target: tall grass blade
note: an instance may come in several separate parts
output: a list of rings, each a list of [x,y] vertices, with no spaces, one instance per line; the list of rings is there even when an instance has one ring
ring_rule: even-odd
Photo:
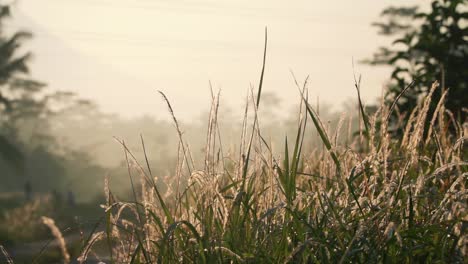
[[[266,61],[267,41],[268,41],[267,28],[265,28],[265,40],[262,67],[259,84],[256,103],[256,109],[258,110],[260,102],[261,94],[263,86],[264,74]],[[252,142],[253,140],[253,136],[255,132],[256,121],[254,121],[254,123],[250,140],[248,148],[247,153],[245,156],[245,160],[242,173],[242,180],[243,178],[241,189],[242,191],[245,187],[245,180],[247,176],[247,171],[251,153]]]
[[[354,84],[357,92],[358,102],[360,113],[361,117],[362,117],[365,128],[365,135],[368,140],[369,140],[370,135],[369,132],[369,128],[370,124],[369,119],[364,109],[363,103],[362,102],[360,90],[361,86],[361,75],[359,75],[359,78],[357,82],[356,77],[356,76],[354,73],[354,59],[352,63],[353,69]]]
[[[336,166],[337,171],[340,176],[341,174],[341,165],[339,160],[332,147],[330,140],[317,114],[310,104],[309,104],[302,91],[300,91],[301,95],[306,107],[307,111],[313,122],[319,134],[322,141],[329,152]]]

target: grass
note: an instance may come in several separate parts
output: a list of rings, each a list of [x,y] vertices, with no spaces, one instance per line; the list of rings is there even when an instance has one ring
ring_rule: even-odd
[[[57,239],[59,233],[67,242],[66,249],[72,256],[76,256],[80,253],[83,246],[83,239],[80,237],[89,232],[95,224],[96,220],[102,213],[102,209],[97,206],[97,202],[82,204],[78,204],[71,206],[65,203],[58,197],[51,195],[37,195],[30,201],[25,201],[23,193],[12,193],[3,193],[0,199],[0,220],[0,245],[4,247],[5,252],[9,252],[15,263],[61,263],[63,258],[62,250],[64,243]],[[6,260],[0,252],[0,263],[5,263]],[[44,222],[44,216],[48,216],[53,219]]]
[[[107,189],[107,231],[100,237],[108,242],[110,263],[170,263],[174,262],[213,263],[333,263],[356,262],[360,263],[427,262],[463,262],[466,256],[466,191],[467,167],[464,131],[459,126],[456,134],[448,134],[445,108],[439,107],[438,122],[434,122],[430,131],[423,131],[432,92],[439,87],[435,82],[429,94],[412,115],[401,138],[392,137],[388,129],[389,108],[383,104],[374,115],[361,114],[368,120],[368,132],[347,141],[348,145],[334,145],[340,140],[333,139],[323,126],[317,113],[308,102],[305,93],[301,91],[302,105],[296,133],[292,141],[286,136],[282,153],[273,153],[270,145],[264,140],[256,113],[259,106],[252,100],[254,118],[250,129],[245,128],[239,156],[224,156],[217,132],[217,96],[213,101],[204,166],[196,170],[187,143],[183,141],[180,125],[176,125],[180,137],[179,162],[175,178],[166,178],[167,185],[174,187],[162,193],[155,183],[155,176],[128,153],[130,176],[140,175],[142,187],[135,191],[134,200],[127,202],[117,201]],[[326,148],[308,152],[304,151],[308,119],[315,127]],[[123,219],[119,216],[122,210],[127,210],[134,215]],[[434,139],[425,141],[425,137]]]
[[[158,175],[153,175],[147,158],[141,162],[135,158],[123,141],[119,141],[124,150],[133,191],[133,200],[120,202],[111,192],[107,178],[105,186],[106,201],[101,232],[96,228],[87,238],[78,256],[71,256],[84,264],[97,243],[105,243],[107,252],[102,255],[105,263],[364,263],[430,263],[445,262],[462,263],[466,261],[468,237],[465,230],[467,222],[466,188],[468,172],[467,150],[464,144],[467,137],[466,128],[451,119],[442,99],[432,120],[426,120],[433,92],[440,87],[435,82],[428,94],[410,114],[402,136],[391,136],[389,119],[396,106],[382,104],[374,114],[366,113],[359,95],[359,83],[356,82],[359,110],[365,131],[341,140],[341,123],[333,133],[324,127],[316,110],[308,103],[307,82],[298,86],[300,102],[296,133],[291,137],[285,137],[283,149],[279,152],[265,140],[258,115],[266,56],[264,56],[261,78],[256,96],[250,96],[246,109],[238,152],[227,150],[221,141],[218,119],[219,95],[213,94],[203,165],[198,168],[167,97],[161,93],[170,110],[180,142],[175,148],[180,156],[173,177],[164,178],[168,189],[163,191],[156,183]],[[308,148],[306,139],[313,136],[306,133],[308,125],[315,128],[324,146],[313,149]],[[430,121],[429,129],[424,125]],[[146,155],[143,138],[142,147]]]

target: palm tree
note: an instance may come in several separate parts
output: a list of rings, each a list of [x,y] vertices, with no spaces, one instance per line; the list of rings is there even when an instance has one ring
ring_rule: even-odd
[[[24,107],[34,105],[33,96],[43,88],[42,84],[29,79],[27,75],[29,71],[27,64],[31,56],[30,52],[19,54],[19,49],[21,46],[22,41],[31,37],[31,33],[23,31],[18,31],[8,36],[5,32],[5,19],[10,18],[10,6],[0,4],[0,158],[17,168],[23,167],[23,156],[14,139],[14,127],[13,123],[21,116],[19,113],[24,111]]]

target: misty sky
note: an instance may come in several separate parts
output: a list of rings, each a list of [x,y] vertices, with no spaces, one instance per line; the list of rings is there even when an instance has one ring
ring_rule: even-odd
[[[192,0],[19,0],[14,10],[14,26],[24,29],[30,29],[36,36],[28,47],[35,55],[32,65],[32,73],[35,78],[48,83],[50,88],[75,91],[86,98],[95,100],[104,111],[130,116],[150,114],[165,118],[166,109],[156,90],[164,91],[172,102],[178,117],[193,118],[209,108],[210,92],[208,84],[210,80],[215,88],[221,88],[223,101],[239,112],[251,83],[258,86],[262,55],[264,27],[268,27],[269,41],[264,91],[276,93],[283,100],[280,106],[286,110],[300,99],[289,70],[292,70],[300,81],[310,74],[311,97],[319,96],[321,101],[339,105],[346,101],[355,99],[353,81],[352,58],[356,61],[369,57],[378,46],[390,41],[376,35],[376,29],[369,25],[378,18],[381,10],[390,5],[424,4],[426,1],[402,0],[352,0],[330,1],[308,0],[295,1],[263,0],[258,1],[246,0]],[[384,83],[388,76],[389,69],[370,67],[356,63],[356,72],[363,75],[362,94],[369,103],[381,95]]]

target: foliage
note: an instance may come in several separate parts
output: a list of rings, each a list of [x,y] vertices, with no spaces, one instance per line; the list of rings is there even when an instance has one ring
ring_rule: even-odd
[[[33,80],[28,76],[29,70],[28,66],[32,53],[22,51],[22,42],[33,36],[30,32],[19,31],[12,33],[10,37],[5,26],[5,21],[10,15],[10,6],[1,4],[0,9],[0,169],[1,191],[17,191],[26,189],[26,185],[36,193],[79,191],[81,200],[91,200],[102,186],[96,185],[94,191],[83,185],[84,179],[88,182],[95,179],[96,175],[103,175],[103,169],[90,159],[88,154],[78,150],[70,148],[66,145],[61,143],[59,137],[52,132],[58,127],[64,123],[56,122],[55,118],[71,112],[78,112],[91,106],[90,102],[79,98],[73,93],[60,91],[48,92],[44,84]]]
[[[32,241],[41,235],[47,234],[40,224],[39,220],[42,215],[51,215],[52,210],[51,195],[39,197],[33,201],[27,202],[19,206],[9,210],[6,210],[0,217],[2,223],[4,223],[0,229],[0,232],[5,233],[5,237],[1,237],[2,242],[5,246],[9,246],[10,242],[12,244],[19,241],[23,243]],[[21,196],[17,196],[16,199],[23,200]]]
[[[217,134],[219,96],[214,96],[209,116],[204,165],[198,169],[190,157],[191,152],[167,98],[164,96],[176,126],[179,143],[176,169],[173,177],[163,178],[169,188],[163,191],[157,183],[157,175],[153,174],[143,145],[144,158],[141,164],[124,142],[120,141],[125,153],[133,196],[129,201],[121,201],[112,194],[107,178],[105,184],[106,201],[103,231],[91,232],[77,260],[83,264],[97,241],[107,242],[109,263],[333,263],[356,262],[360,263],[429,262],[445,262],[462,263],[467,254],[467,235],[463,230],[466,219],[467,209],[465,201],[467,168],[464,130],[456,125],[455,134],[447,133],[447,113],[443,107],[438,107],[435,120],[425,133],[425,125],[434,93],[440,88],[437,82],[432,85],[422,103],[414,109],[401,138],[390,138],[388,118],[393,110],[391,106],[383,104],[371,116],[362,110],[362,118],[366,125],[366,133],[363,137],[345,140],[350,144],[339,145],[340,124],[333,135],[324,127],[317,112],[307,101],[307,81],[301,89],[301,104],[292,153],[286,137],[284,151],[279,156],[263,137],[257,114],[262,86],[260,81],[258,95],[248,99],[253,110],[246,106],[239,154],[226,154]],[[324,146],[310,152],[303,151],[307,120],[311,120]],[[137,175],[141,182],[141,189],[134,186]],[[248,126],[249,114],[253,115],[252,124]],[[437,144],[428,139],[435,137]]]
[[[77,261],[84,263],[97,240],[108,244],[109,263],[177,263],[184,262],[207,263],[352,263],[441,262],[462,263],[467,255],[467,235],[463,230],[466,223],[466,178],[468,171],[465,130],[459,128],[454,135],[446,131],[448,113],[438,108],[437,124],[424,131],[432,96],[439,87],[435,82],[408,124],[406,132],[399,138],[390,137],[387,123],[383,123],[390,113],[388,105],[381,105],[374,114],[366,116],[370,134],[361,138],[349,139],[346,145],[338,144],[338,130],[334,133],[325,130],[319,117],[304,95],[293,143],[286,139],[283,153],[272,153],[272,147],[263,138],[261,128],[256,117],[242,139],[240,154],[225,154],[214,130],[208,130],[205,163],[198,170],[191,162],[189,171],[183,153],[179,152],[179,163],[173,177],[163,177],[168,189],[163,189],[154,181],[159,175],[153,174],[146,157],[140,162],[122,141],[128,161],[130,181],[135,182],[139,177],[142,184],[141,188],[134,187],[134,196],[127,201],[117,199],[112,193],[106,179],[105,190],[107,200],[102,231],[90,233],[87,245],[81,251]],[[319,133],[324,146],[309,152],[304,151],[305,128],[309,120]],[[216,108],[218,98],[214,97],[209,127],[217,127]],[[436,138],[437,144],[427,139]],[[188,146],[182,137],[180,143]]]
[[[467,256],[466,214],[466,178],[468,170],[466,143],[466,132],[461,128],[454,134],[446,132],[448,113],[439,108],[435,125],[424,131],[432,96],[440,86],[434,84],[420,106],[416,110],[401,138],[391,138],[387,123],[383,122],[390,114],[388,105],[382,105],[371,115],[364,112],[368,121],[368,135],[340,140],[340,124],[335,132],[325,129],[320,118],[302,92],[297,129],[292,140],[285,140],[284,151],[276,152],[264,139],[258,118],[245,118],[257,124],[244,125],[246,130],[240,142],[240,153],[229,150],[220,140],[215,129],[208,129],[205,151],[205,162],[199,166],[190,163],[192,174],[188,172],[182,153],[175,143],[173,151],[178,153],[176,169],[173,175],[164,177],[151,169],[144,149],[142,163],[121,141],[127,161],[129,182],[141,182],[141,188],[134,185],[134,196],[125,201],[116,197],[109,186],[110,180],[106,178],[104,186],[106,196],[105,211],[99,220],[83,233],[81,250],[70,252],[71,258],[83,263],[98,255],[106,263],[173,263],[177,262],[214,263],[319,263],[351,262],[366,263],[421,262],[441,262],[462,263]],[[324,146],[305,152],[305,138],[311,137],[306,128],[310,123],[318,131]],[[219,97],[215,97],[208,123],[211,128],[218,127],[217,108]],[[35,261],[48,264],[48,257],[40,251]],[[182,136],[180,144],[187,145],[187,152],[192,153]],[[250,116],[257,116],[255,109],[248,112]],[[245,157],[250,148],[250,159]],[[168,187],[162,188],[160,181]],[[54,261],[61,255],[55,254]]]
[[[238,152],[226,146],[221,139],[218,116],[220,94],[214,95],[209,116],[202,165],[194,162],[191,151],[168,100],[164,95],[177,129],[174,134],[179,141],[165,149],[166,158],[171,150],[176,153],[175,171],[172,176],[164,176],[151,167],[144,142],[141,138],[142,153],[140,160],[123,140],[118,140],[124,153],[132,197],[125,201],[114,195],[107,176],[104,184],[105,202],[103,215],[91,231],[85,234],[80,252],[71,253],[71,258],[85,264],[96,251],[98,243],[106,243],[105,261],[111,263],[342,263],[448,262],[463,263],[467,256],[468,237],[465,231],[467,218],[466,189],[468,168],[465,129],[454,120],[454,133],[447,133],[451,112],[445,111],[443,98],[437,99],[436,95],[444,88],[435,83],[426,88],[427,94],[421,98],[421,102],[408,110],[412,113],[405,124],[399,138],[391,137],[388,122],[394,111],[393,104],[383,104],[372,114],[367,113],[359,97],[361,116],[367,131],[361,136],[340,140],[342,125],[348,123],[351,131],[351,123],[342,118],[334,131],[323,124],[317,110],[309,104],[307,97],[307,82],[300,88],[300,107],[293,137],[285,138],[283,147],[279,154],[265,138],[258,113],[265,62],[265,58],[258,93],[247,100]],[[313,127],[322,145],[312,149],[307,149],[309,135],[307,127]],[[159,182],[164,182],[166,188],[160,187]],[[434,103],[438,106],[434,110],[430,106]],[[42,260],[39,253],[35,261]]]
[[[393,68],[389,89],[386,95],[387,101],[392,102],[402,93],[405,87],[410,86],[398,100],[397,105],[400,111],[406,114],[405,121],[409,118],[410,110],[414,109],[424,96],[429,92],[427,88],[436,80],[441,80],[442,89],[435,92],[431,110],[434,110],[445,89],[449,90],[446,100],[446,108],[452,112],[462,124],[467,116],[468,94],[467,82],[468,78],[468,46],[466,37],[468,33],[468,15],[466,7],[467,0],[433,0],[429,12],[418,12],[418,7],[390,7],[384,10],[381,15],[387,20],[373,24],[379,28],[379,34],[396,38],[391,48],[383,47],[367,62],[374,65],[389,65]],[[409,84],[414,80],[414,84]]]
[[[5,5],[0,5],[0,115],[0,127],[3,131],[0,135],[0,156],[18,168],[21,168],[23,159],[24,158],[21,153],[14,144],[13,133],[11,133],[12,127],[6,125],[14,118],[16,110],[26,106],[34,107],[36,104],[30,104],[33,100],[33,96],[43,88],[42,84],[29,79],[25,76],[28,72],[27,63],[32,54],[28,53],[18,55],[21,44],[24,40],[32,36],[29,32],[20,31],[16,32],[11,36],[5,36],[5,29],[4,20],[10,16],[10,7]]]

